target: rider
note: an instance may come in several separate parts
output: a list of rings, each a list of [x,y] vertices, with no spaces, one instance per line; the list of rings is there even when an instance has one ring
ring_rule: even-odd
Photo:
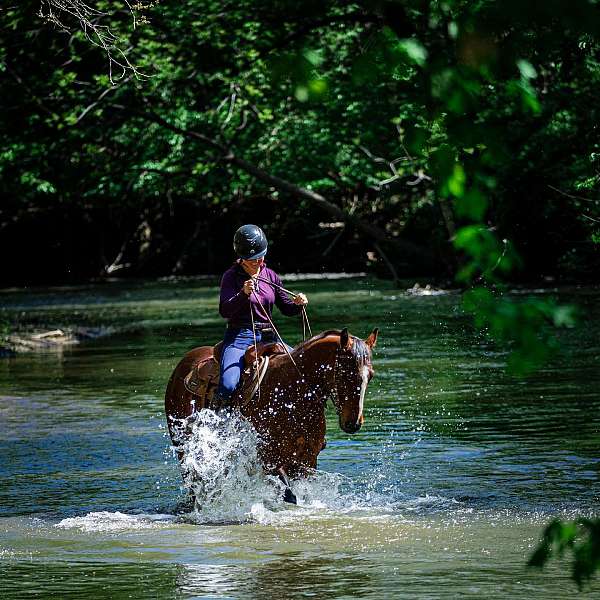
[[[262,228],[248,223],[239,228],[234,235],[233,246],[238,258],[224,274],[221,281],[219,313],[227,320],[227,324],[220,364],[220,379],[217,393],[219,406],[227,406],[238,383],[244,366],[244,353],[254,342],[254,331],[258,342],[276,342],[270,321],[274,303],[285,316],[291,316],[299,314],[308,301],[304,294],[299,294],[292,300],[279,288],[269,284],[265,280],[271,281],[278,286],[282,285],[281,280],[277,274],[266,266],[264,258],[267,252],[268,243]]]

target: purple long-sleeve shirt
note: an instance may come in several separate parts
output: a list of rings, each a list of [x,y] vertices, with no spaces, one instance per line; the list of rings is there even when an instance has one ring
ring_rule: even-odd
[[[228,321],[228,325],[233,327],[248,326],[252,323],[251,310],[254,317],[254,321],[258,323],[269,323],[260,305],[267,311],[270,319],[272,314],[273,306],[276,305],[285,316],[292,316],[301,313],[301,306],[294,304],[286,293],[265,282],[255,281],[255,292],[249,296],[243,291],[243,285],[250,277],[237,260],[224,274],[221,281],[219,313]],[[277,274],[263,264],[259,276],[280,286],[283,284]],[[257,303],[256,295],[261,304]]]

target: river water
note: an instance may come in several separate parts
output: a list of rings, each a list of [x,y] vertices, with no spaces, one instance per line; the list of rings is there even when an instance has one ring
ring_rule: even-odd
[[[0,292],[1,318],[54,326],[112,326],[111,335],[58,351],[35,352],[0,361],[0,578],[3,598],[51,597],[60,598],[421,598],[492,597],[569,598],[578,593],[565,558],[540,571],[525,566],[544,526],[554,517],[597,516],[600,491],[600,288],[530,290],[581,306],[583,326],[561,333],[563,353],[534,375],[517,380],[504,372],[505,354],[472,332],[455,293],[416,297],[369,278],[292,281],[287,286],[308,293],[313,331],[345,326],[363,338],[377,325],[381,330],[374,357],[376,374],[367,393],[365,426],[355,436],[340,432],[332,409],[328,411],[328,445],[320,457],[319,472],[309,480],[293,483],[299,506],[282,504],[276,484],[254,469],[253,435],[238,423],[214,448],[212,498],[200,512],[189,507],[166,431],[162,396],[169,375],[181,356],[192,347],[218,341],[224,329],[218,314],[216,282],[196,280],[164,281]],[[288,342],[299,342],[300,326],[295,319],[277,319]],[[216,427],[225,427],[209,420],[199,430],[198,445]],[[580,597],[598,597],[600,586],[596,580]]]

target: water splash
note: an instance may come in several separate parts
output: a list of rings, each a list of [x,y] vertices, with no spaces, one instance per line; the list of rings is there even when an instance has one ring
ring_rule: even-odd
[[[258,452],[260,438],[252,425],[237,413],[217,414],[209,410],[203,410],[180,422],[177,428],[176,444],[183,453],[181,464],[185,490],[194,500],[194,509],[185,518],[197,523],[229,523],[252,522],[275,524],[308,516],[334,512],[344,512],[365,508],[352,479],[339,474],[313,470],[306,478],[292,480],[291,487],[298,500],[298,507],[283,502],[284,485],[278,478],[264,473]]]
[[[206,524],[256,522],[264,524],[281,524],[291,520],[353,513],[366,515],[377,512],[388,514],[437,510],[448,505],[448,500],[441,497],[409,498],[399,489],[391,489],[385,476],[381,482],[376,469],[371,468],[368,477],[358,478],[322,471],[313,471],[308,477],[292,480],[291,487],[298,500],[298,507],[283,503],[284,486],[278,478],[264,474],[258,451],[260,438],[250,423],[236,413],[218,413],[208,410],[203,410],[178,423],[175,445],[184,452],[181,464],[185,491],[193,500],[193,509],[183,520]]]
[[[252,516],[262,505],[267,511],[282,507],[283,484],[279,480],[264,473],[258,454],[259,437],[251,424],[236,413],[217,414],[210,410],[203,410],[183,421],[178,429],[182,442],[179,448],[184,452],[181,466],[185,488],[194,499],[194,510],[190,517],[197,522],[240,522],[254,520]]]
[[[99,511],[89,513],[84,516],[67,518],[63,519],[55,525],[56,528],[65,529],[78,529],[86,533],[93,532],[118,532],[130,530],[151,529],[163,527],[173,521],[173,516],[160,514],[130,515],[119,512]]]
[[[348,519],[392,519],[410,520],[420,515],[450,512],[455,518],[468,508],[455,501],[436,495],[413,495],[401,485],[395,485],[398,476],[391,467],[390,455],[398,457],[398,449],[395,445],[382,449],[373,456],[368,470],[359,477],[324,471],[311,471],[307,477],[291,481],[292,490],[298,499],[298,506],[283,503],[284,485],[277,477],[265,475],[259,456],[260,438],[251,424],[237,413],[218,413],[204,409],[190,418],[179,421],[175,430],[175,447],[183,453],[181,468],[188,502],[172,513],[152,515],[142,514],[130,515],[119,512],[93,512],[81,517],[64,519],[55,526],[64,529],[74,528],[86,532],[102,531],[109,532],[156,528],[175,523],[216,524],[249,523],[279,526],[315,520]]]

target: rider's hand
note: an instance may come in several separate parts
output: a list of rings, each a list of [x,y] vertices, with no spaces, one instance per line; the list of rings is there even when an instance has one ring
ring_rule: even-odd
[[[299,293],[293,300],[294,304],[302,306],[304,306],[308,304],[308,300],[305,294],[301,293]]]
[[[254,279],[250,279],[246,281],[245,281],[243,286],[243,290],[246,295],[250,296],[251,293],[255,291],[255,283]]]

